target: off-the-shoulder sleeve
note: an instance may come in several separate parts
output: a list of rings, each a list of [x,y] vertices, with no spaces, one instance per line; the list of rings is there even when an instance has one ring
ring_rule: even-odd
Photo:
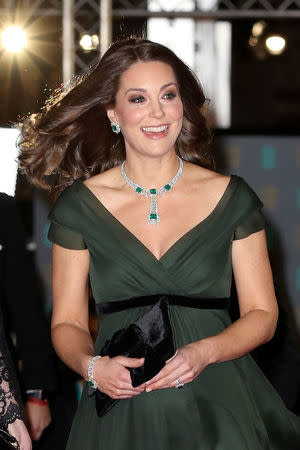
[[[50,212],[48,216],[50,223],[50,227],[48,233],[48,239],[52,242],[69,249],[80,250],[87,248],[82,232],[77,226],[78,221],[76,217],[78,214],[78,203],[76,206],[76,196],[71,187],[67,187],[59,197]]]
[[[240,205],[242,212],[234,231],[234,240],[237,240],[245,238],[248,236],[265,228],[266,226],[265,218],[262,212],[263,204],[260,199],[251,187],[247,184],[243,178],[239,177],[240,179],[240,187],[241,191],[240,196]]]

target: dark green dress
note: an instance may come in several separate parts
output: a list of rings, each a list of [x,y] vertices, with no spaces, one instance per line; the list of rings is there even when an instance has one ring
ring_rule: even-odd
[[[288,411],[278,395],[259,369],[249,354],[236,360],[210,365],[192,383],[186,384],[181,391],[173,388],[144,393],[134,398],[122,400],[103,418],[97,417],[93,398],[88,397],[85,385],[67,446],[69,450],[300,450],[300,419]],[[233,240],[243,238],[264,228],[264,220],[261,211],[262,203],[253,191],[242,178],[232,175],[226,190],[212,213],[178,240],[158,261],[148,249],[116,219],[81,181],[77,180],[61,194],[49,216],[51,223],[48,239],[64,247],[72,249],[88,249],[90,256],[90,279],[94,297],[98,303],[162,293],[202,297],[230,297],[232,274],[231,249]],[[170,305],[170,313],[177,349],[189,343],[218,333],[230,325],[231,321],[227,310],[199,309]],[[115,331],[130,324],[144,311],[145,306],[99,316],[99,333],[95,346],[96,354]]]

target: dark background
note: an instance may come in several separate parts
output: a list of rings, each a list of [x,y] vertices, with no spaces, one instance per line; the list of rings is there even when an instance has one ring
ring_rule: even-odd
[[[238,131],[249,131],[254,133],[270,131],[274,133],[299,132],[300,102],[300,79],[297,75],[298,71],[300,48],[300,35],[299,31],[300,21],[288,20],[279,20],[267,21],[266,35],[277,33],[283,35],[286,39],[287,44],[286,49],[281,55],[272,55],[262,51],[262,45],[258,44],[256,50],[252,49],[248,43],[254,21],[242,20],[232,22],[232,77],[231,82],[232,104],[232,129]]]
[[[288,133],[295,134],[299,133],[300,101],[300,79],[297,75],[298,71],[300,45],[299,20],[267,20],[266,35],[274,32],[282,34],[287,39],[287,48],[283,54],[276,56],[263,52],[261,42],[255,50],[248,45],[253,25],[258,19],[251,20],[232,20],[232,66],[231,70],[232,122],[229,132],[258,134],[262,133],[283,134]],[[19,116],[32,112],[37,112],[51,92],[62,83],[61,61],[62,57],[61,18],[55,17],[39,17],[26,24],[30,42],[27,49],[15,57],[3,51],[0,52],[0,126],[7,126],[17,121]],[[142,19],[126,19],[114,18],[113,39],[135,33],[146,34],[146,22]],[[95,52],[87,53],[79,51],[82,59],[86,62],[95,58]],[[82,25],[92,18],[82,17]],[[0,17],[0,27],[4,27],[4,19]]]

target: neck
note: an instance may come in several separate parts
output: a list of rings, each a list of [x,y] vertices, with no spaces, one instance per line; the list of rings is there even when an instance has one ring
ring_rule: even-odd
[[[179,167],[179,162],[175,152],[175,151],[161,157],[153,158],[149,158],[127,155],[126,158],[125,167],[126,175],[134,182],[146,189],[155,188],[159,188],[173,178],[177,172]]]

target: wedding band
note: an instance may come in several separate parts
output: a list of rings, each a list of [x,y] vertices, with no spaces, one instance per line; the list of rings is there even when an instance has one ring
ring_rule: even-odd
[[[175,388],[179,389],[183,388],[184,384],[185,383],[181,383],[180,380],[180,379],[176,379],[175,381],[176,383]]]

